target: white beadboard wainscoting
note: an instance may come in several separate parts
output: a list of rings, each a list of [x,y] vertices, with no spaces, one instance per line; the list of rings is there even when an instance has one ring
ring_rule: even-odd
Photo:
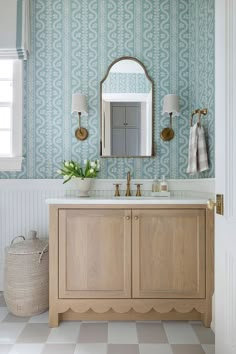
[[[27,236],[29,230],[36,230],[40,238],[48,238],[48,207],[44,201],[49,198],[61,197],[65,195],[73,195],[73,190],[69,189],[69,184],[62,185],[62,180],[58,179],[31,180],[21,179],[0,179],[0,290],[3,290],[4,254],[5,247],[9,246],[11,241],[15,236],[22,235]],[[214,179],[200,179],[192,180],[168,180],[170,189],[178,192],[185,191],[214,193]],[[125,190],[126,184],[126,180],[99,180],[97,179],[93,181],[92,194],[103,197],[108,193],[113,196],[114,190],[114,183],[122,183],[121,191]],[[147,195],[151,188],[152,180],[133,180],[131,186],[134,191],[134,183],[143,183],[142,187],[143,195]]]

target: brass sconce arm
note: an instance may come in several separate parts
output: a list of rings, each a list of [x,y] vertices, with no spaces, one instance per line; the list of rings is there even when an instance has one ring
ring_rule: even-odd
[[[172,140],[175,134],[174,135],[174,130],[172,128],[172,117],[173,113],[171,112],[169,113],[170,117],[170,127],[164,128],[161,133],[160,135],[162,140],[167,141],[168,141]]]
[[[172,126],[172,118],[179,115],[179,97],[175,94],[169,94],[165,96],[163,102],[163,115],[167,116],[169,115],[170,122],[169,127],[164,128],[161,132],[160,136],[163,141],[169,141],[173,139],[175,134],[173,129]]]
[[[75,135],[78,140],[86,140],[88,136],[88,132],[86,128],[81,127],[81,112],[78,112],[78,127],[75,132]]]
[[[71,113],[76,112],[78,113],[78,127],[75,132],[75,137],[79,140],[85,140],[88,136],[88,132],[86,128],[81,127],[81,115],[82,113],[86,115],[88,114],[87,96],[86,98],[86,96],[80,93],[75,93],[73,94],[72,95],[72,109]]]

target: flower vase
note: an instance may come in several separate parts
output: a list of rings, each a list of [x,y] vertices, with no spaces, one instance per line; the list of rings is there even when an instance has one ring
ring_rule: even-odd
[[[80,197],[87,197],[89,196],[88,192],[89,192],[91,186],[92,178],[83,178],[85,179],[79,178],[72,178],[70,182],[74,190],[75,188],[77,192],[76,195]]]

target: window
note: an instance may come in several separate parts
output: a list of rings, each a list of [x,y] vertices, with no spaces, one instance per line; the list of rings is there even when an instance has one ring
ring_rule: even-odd
[[[22,87],[23,83],[22,76],[22,71],[23,61],[19,60],[0,60],[0,171],[21,171],[22,155],[22,134],[23,100]]]

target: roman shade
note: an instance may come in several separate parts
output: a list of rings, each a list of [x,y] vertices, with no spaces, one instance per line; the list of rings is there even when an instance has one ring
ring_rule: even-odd
[[[21,59],[26,60],[29,54],[30,16],[29,5],[30,7],[30,0],[0,0],[0,59]]]

